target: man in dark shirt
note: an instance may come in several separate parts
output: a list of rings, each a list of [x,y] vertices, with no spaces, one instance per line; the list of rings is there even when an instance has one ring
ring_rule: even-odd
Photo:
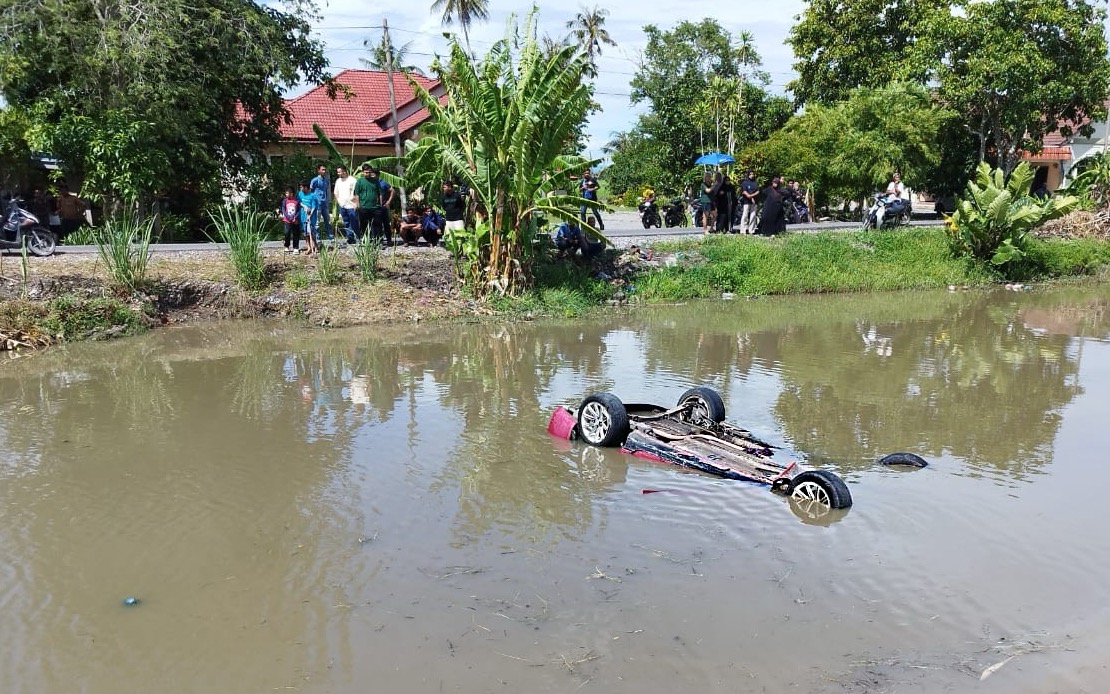
[[[447,180],[442,183],[441,204],[446,222],[445,231],[460,231],[465,230],[465,222],[464,218],[465,208],[465,199],[462,193],[456,189],[453,181]]]
[[[740,185],[740,194],[739,198],[740,210],[740,226],[742,233],[749,234],[754,232],[756,216],[755,211],[760,189],[759,185],[755,178],[755,170],[748,170]]]

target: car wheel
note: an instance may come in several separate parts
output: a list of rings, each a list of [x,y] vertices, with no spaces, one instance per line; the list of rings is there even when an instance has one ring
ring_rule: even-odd
[[[804,503],[822,504],[834,509],[851,507],[852,503],[851,493],[843,480],[835,474],[826,470],[811,470],[802,473],[793,478],[790,490],[790,497]]]
[[[600,393],[588,396],[582,401],[578,413],[578,432],[582,439],[592,446],[610,447],[622,444],[630,431],[629,415],[620,399],[609,393]]]
[[[686,391],[678,400],[678,406],[683,406],[690,403],[691,407],[680,414],[680,417],[692,423],[708,426],[722,422],[725,418],[725,407],[722,399],[718,392],[709,387],[699,386]]]
[[[902,467],[925,468],[929,463],[921,457],[915,454],[904,452],[897,452],[886,455],[877,462],[885,466]]]
[[[25,234],[25,242],[28,252],[37,257],[44,257],[52,255],[55,251],[56,247],[56,241],[53,233],[39,226],[33,226]]]

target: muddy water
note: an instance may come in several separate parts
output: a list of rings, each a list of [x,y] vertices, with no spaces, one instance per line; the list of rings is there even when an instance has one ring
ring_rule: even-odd
[[[313,332],[251,323],[168,330],[136,340],[61,349],[7,363],[0,372],[0,692],[523,692],[974,691],[997,692],[1102,691],[1110,647],[1110,539],[1106,531],[1107,400],[1110,396],[1110,292],[1075,290],[1049,293],[923,294],[772,300],[652,309],[596,322]],[[705,383],[721,390],[730,418],[846,477],[856,506],[830,524],[808,524],[768,490],[555,440],[542,431],[550,408],[607,389],[630,401],[670,403],[688,386]],[[914,451],[933,463],[921,471],[885,469],[874,460],[893,450]]]

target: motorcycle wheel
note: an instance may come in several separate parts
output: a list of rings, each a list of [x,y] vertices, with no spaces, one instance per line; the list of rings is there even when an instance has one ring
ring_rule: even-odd
[[[657,214],[656,214],[653,219],[654,225],[656,228],[660,228],[662,226],[662,222],[659,215]]]
[[[642,216],[642,224],[645,229],[646,229],[650,228],[651,224],[650,220],[647,215],[643,215],[645,216]]]
[[[33,226],[24,233],[24,242],[29,253],[37,257],[46,257],[51,255],[55,252],[56,246],[56,240],[53,233],[41,226]]]
[[[874,218],[870,215],[865,216],[862,228],[864,230],[868,230],[874,227]]]

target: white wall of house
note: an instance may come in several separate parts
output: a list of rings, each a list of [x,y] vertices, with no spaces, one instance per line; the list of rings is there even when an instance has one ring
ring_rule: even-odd
[[[1110,123],[1103,120],[1094,124],[1094,131],[1090,137],[1072,136],[1071,141],[1072,158],[1065,165],[1065,179],[1070,178],[1072,169],[1078,162],[1087,157],[1100,154],[1110,148]]]

